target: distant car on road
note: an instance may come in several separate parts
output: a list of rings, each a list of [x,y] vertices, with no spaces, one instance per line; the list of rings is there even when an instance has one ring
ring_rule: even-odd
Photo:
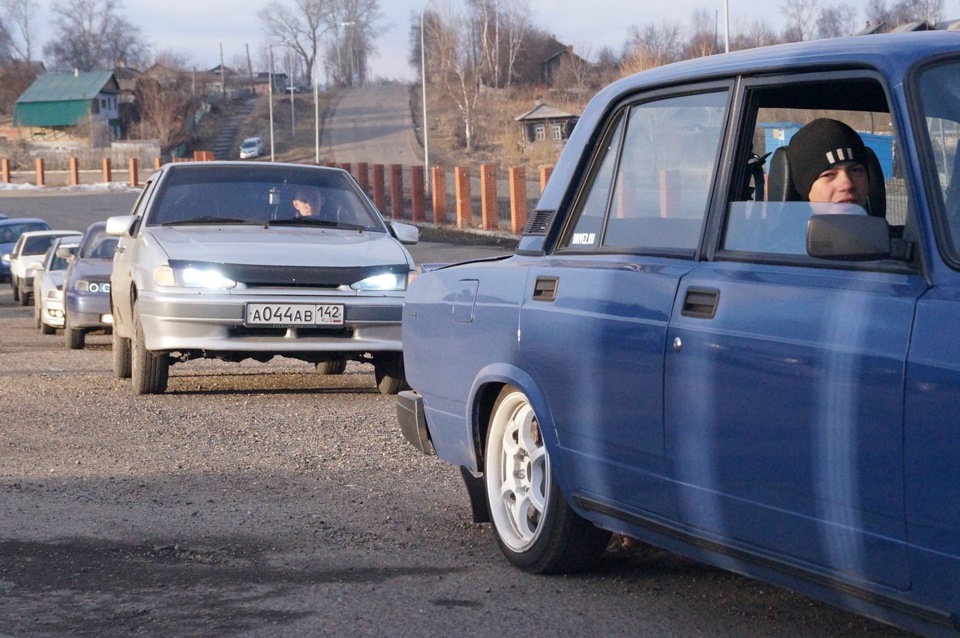
[[[6,218],[0,220],[0,281],[6,282],[11,280],[10,271],[10,254],[19,238],[24,232],[50,229],[49,224],[44,220],[33,218]]]
[[[240,158],[244,159],[256,158],[263,154],[263,140],[259,137],[251,137],[243,140],[243,141],[240,147]]]
[[[79,244],[74,237],[62,237],[54,240],[46,252],[42,265],[36,269],[34,277],[34,305],[35,323],[42,333],[49,335],[64,327],[64,284],[69,263]]]
[[[264,162],[169,163],[149,179],[131,215],[109,218],[106,232],[120,238],[113,264],[110,295],[113,319],[114,371],[116,378],[131,378],[135,394],[165,392],[171,363],[205,357],[233,361],[249,359],[265,362],[279,354],[313,363],[320,372],[341,373],[349,359],[372,364],[380,392],[397,393],[405,384],[402,363],[400,325],[403,297],[415,264],[403,244],[418,241],[416,227],[384,220],[349,173],[340,169]]]
[[[606,87],[590,101],[564,149],[513,256],[432,269],[413,280],[405,300],[403,322],[405,372],[412,388],[397,397],[401,429],[410,443],[460,469],[469,489],[475,520],[489,520],[500,551],[516,567],[535,573],[574,571],[592,566],[614,533],[820,598],[841,607],[930,636],[956,636],[960,614],[960,108],[960,33],[930,31],[819,40],[709,56],[643,71]]]
[[[18,301],[20,305],[25,306],[30,304],[32,300],[34,270],[36,266],[41,264],[45,254],[51,243],[58,237],[73,236],[80,237],[82,233],[75,231],[51,230],[38,230],[23,233],[17,241],[10,254],[10,270],[14,301]]]
[[[107,234],[105,220],[91,225],[82,238],[79,249],[70,262],[66,275],[66,283],[64,288],[66,319],[64,330],[65,345],[69,349],[84,349],[86,333],[96,331],[110,331],[112,327],[112,316],[110,310],[110,278],[112,270],[112,262],[119,239]]]

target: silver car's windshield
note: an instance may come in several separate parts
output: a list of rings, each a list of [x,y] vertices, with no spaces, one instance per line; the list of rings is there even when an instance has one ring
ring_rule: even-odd
[[[301,170],[285,167],[274,169],[261,166],[221,166],[195,167],[184,170],[173,170],[161,186],[155,205],[145,221],[147,225],[181,226],[186,225],[296,225],[386,232],[386,228],[377,212],[346,174],[339,171]]]

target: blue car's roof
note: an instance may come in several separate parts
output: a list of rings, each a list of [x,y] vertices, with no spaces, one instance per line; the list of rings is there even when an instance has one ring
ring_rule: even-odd
[[[693,59],[649,69],[617,81],[604,88],[590,101],[576,126],[540,200],[539,210],[555,210],[559,205],[576,169],[580,154],[608,109],[622,97],[635,91],[676,84],[746,75],[752,76],[808,70],[874,69],[886,76],[900,78],[917,62],[939,55],[957,55],[960,51],[960,31],[927,31],[914,33],[869,35],[809,41],[755,48]]]

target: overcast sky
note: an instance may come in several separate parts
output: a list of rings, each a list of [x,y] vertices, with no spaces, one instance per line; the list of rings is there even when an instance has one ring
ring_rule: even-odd
[[[219,63],[220,45],[224,47],[224,60],[230,66],[249,47],[256,66],[265,37],[256,14],[269,0],[123,0],[123,15],[141,30],[153,52],[182,49],[186,58],[201,68],[210,68]],[[686,27],[694,10],[703,9],[712,12],[718,21],[721,39],[724,25],[724,0],[676,0],[639,2],[635,0],[528,0],[534,23],[579,51],[587,48],[591,58],[603,47],[608,46],[619,52],[627,38],[630,26],[676,22]],[[371,59],[370,77],[412,79],[416,71],[408,65],[410,20],[430,2],[443,2],[447,0],[380,0],[386,31],[379,41],[377,56]],[[736,32],[736,26],[762,19],[779,32],[785,23],[779,9],[782,1],[728,0],[731,32]],[[49,38],[47,17],[34,21],[41,31],[38,39],[42,46]],[[40,7],[48,7],[53,0],[36,0]]]

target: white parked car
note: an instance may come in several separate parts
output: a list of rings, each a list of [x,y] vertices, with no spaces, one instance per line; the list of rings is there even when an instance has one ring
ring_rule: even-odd
[[[83,234],[77,231],[53,230],[25,232],[21,235],[10,254],[10,273],[14,300],[24,307],[32,302],[34,272],[37,266],[41,265],[47,250],[53,241],[59,237],[74,236],[78,239]]]
[[[244,159],[256,158],[263,154],[263,143],[261,137],[251,137],[243,140],[243,141],[240,147],[240,158]]]
[[[393,394],[405,387],[400,329],[403,297],[415,264],[402,243],[416,243],[419,231],[413,226],[385,221],[348,172],[340,169],[264,162],[169,163],[148,180],[130,215],[107,219],[107,233],[120,237],[113,263],[110,292],[113,321],[114,376],[131,378],[135,394],[165,392],[170,364],[197,358],[239,361],[250,358],[264,363],[279,354],[313,363],[321,373],[341,373],[349,359],[372,364],[380,392]]]
[[[54,240],[46,252],[42,265],[35,270],[34,281],[34,311],[36,327],[44,334],[50,335],[65,327],[64,284],[70,258],[78,250],[79,242],[72,237],[63,237]]]

